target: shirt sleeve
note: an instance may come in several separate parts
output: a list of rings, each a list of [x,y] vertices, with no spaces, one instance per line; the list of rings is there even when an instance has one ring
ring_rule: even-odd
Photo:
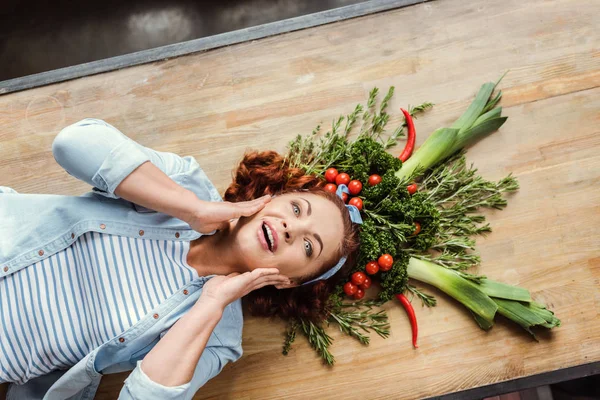
[[[182,385],[171,387],[164,386],[153,381],[144,373],[141,367],[142,360],[138,361],[136,367],[125,381],[125,383],[119,395],[119,400],[187,400],[192,399],[196,392],[209,380],[218,375],[227,363],[237,361],[242,355],[241,347],[236,348],[220,347],[206,347],[198,363],[191,381]]]
[[[195,169],[199,169],[199,165],[193,157],[182,157],[173,153],[155,151],[141,145],[128,137],[111,125],[99,119],[87,118],[64,128],[55,138],[52,147],[54,158],[69,174],[95,187],[108,197],[119,198],[113,192],[124,179],[143,163],[150,161],[170,177],[181,174],[192,174]]]

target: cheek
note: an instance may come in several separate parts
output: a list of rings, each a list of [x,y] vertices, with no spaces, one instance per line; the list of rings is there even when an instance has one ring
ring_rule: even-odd
[[[311,273],[316,268],[315,263],[310,261],[306,256],[303,249],[299,246],[296,248],[295,246],[287,249],[276,257],[277,259],[277,267],[282,274],[293,277],[300,277]]]

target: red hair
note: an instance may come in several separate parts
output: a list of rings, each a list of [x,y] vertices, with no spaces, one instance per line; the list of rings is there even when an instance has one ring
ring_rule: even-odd
[[[273,286],[267,286],[252,292],[245,297],[245,303],[251,314],[261,316],[277,316],[285,319],[301,318],[317,322],[326,318],[329,305],[328,299],[336,285],[347,275],[354,264],[359,245],[357,228],[352,223],[343,201],[334,194],[323,190],[324,181],[314,175],[305,175],[302,169],[289,167],[281,155],[273,151],[246,153],[234,174],[233,181],[225,192],[224,200],[234,202],[251,200],[267,194],[273,195],[302,190],[307,190],[314,194],[325,197],[338,206],[343,215],[344,234],[339,253],[335,259],[328,262],[318,271],[310,276],[303,277],[302,283],[315,278],[331,268],[345,255],[347,260],[343,267],[333,276],[327,280],[308,285],[295,287],[288,289],[277,289]]]

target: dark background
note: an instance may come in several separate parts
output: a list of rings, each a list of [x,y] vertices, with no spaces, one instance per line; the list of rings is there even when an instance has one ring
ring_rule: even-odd
[[[100,1],[78,0],[35,1],[0,0],[0,81],[120,55],[231,31],[362,2],[366,0],[240,0],[204,1],[178,0],[165,1],[149,0],[104,0]]]

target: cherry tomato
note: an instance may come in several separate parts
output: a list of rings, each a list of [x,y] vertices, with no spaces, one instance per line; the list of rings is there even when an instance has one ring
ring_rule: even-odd
[[[357,291],[353,297],[355,300],[359,300],[363,298],[365,294],[365,291],[363,289],[359,288],[357,288]]]
[[[338,173],[337,169],[333,168],[330,168],[326,170],[325,175],[325,179],[330,183],[334,183],[338,174]]]
[[[374,174],[370,176],[369,175],[368,183],[370,186],[374,186],[380,183],[381,183],[382,179],[381,176],[377,175],[378,174]]]
[[[324,190],[333,193],[335,193],[337,189],[337,185],[336,185],[332,183],[329,183],[324,186]]]
[[[363,206],[363,201],[358,197],[354,197],[349,200],[348,204],[351,205],[355,206],[359,211],[362,210]]]
[[[351,296],[355,295],[357,291],[358,287],[354,284],[351,282],[347,282],[343,287],[343,289],[346,295]]]
[[[413,183],[413,184],[407,186],[407,190],[410,195],[416,193],[417,189],[417,185]]]
[[[376,274],[379,270],[380,268],[378,263],[376,262],[378,261],[371,261],[367,263],[365,269],[367,274],[372,275]]]
[[[350,181],[350,176],[346,173],[339,173],[335,179],[335,183],[338,185],[339,185],[343,184],[348,185]]]
[[[415,230],[413,234],[413,236],[414,236],[420,233],[421,229],[421,224],[419,222],[415,222],[414,224],[415,226]]]
[[[348,199],[348,194],[344,192],[342,192],[342,199],[344,203],[347,203]]]
[[[351,282],[356,285],[359,285],[363,283],[367,277],[366,276],[363,272],[356,272],[352,274],[351,278]]]
[[[352,180],[348,183],[348,187],[350,194],[354,195],[358,195],[362,189],[362,183],[358,180]]]
[[[365,281],[361,284],[357,286],[359,287],[357,288],[362,289],[366,291],[371,285],[372,283],[371,277],[370,279],[367,275],[367,277],[365,277]]]
[[[378,263],[380,267],[381,271],[389,271],[392,267],[393,263],[393,259],[391,255],[389,254],[385,254],[381,256],[380,256],[378,260]]]

